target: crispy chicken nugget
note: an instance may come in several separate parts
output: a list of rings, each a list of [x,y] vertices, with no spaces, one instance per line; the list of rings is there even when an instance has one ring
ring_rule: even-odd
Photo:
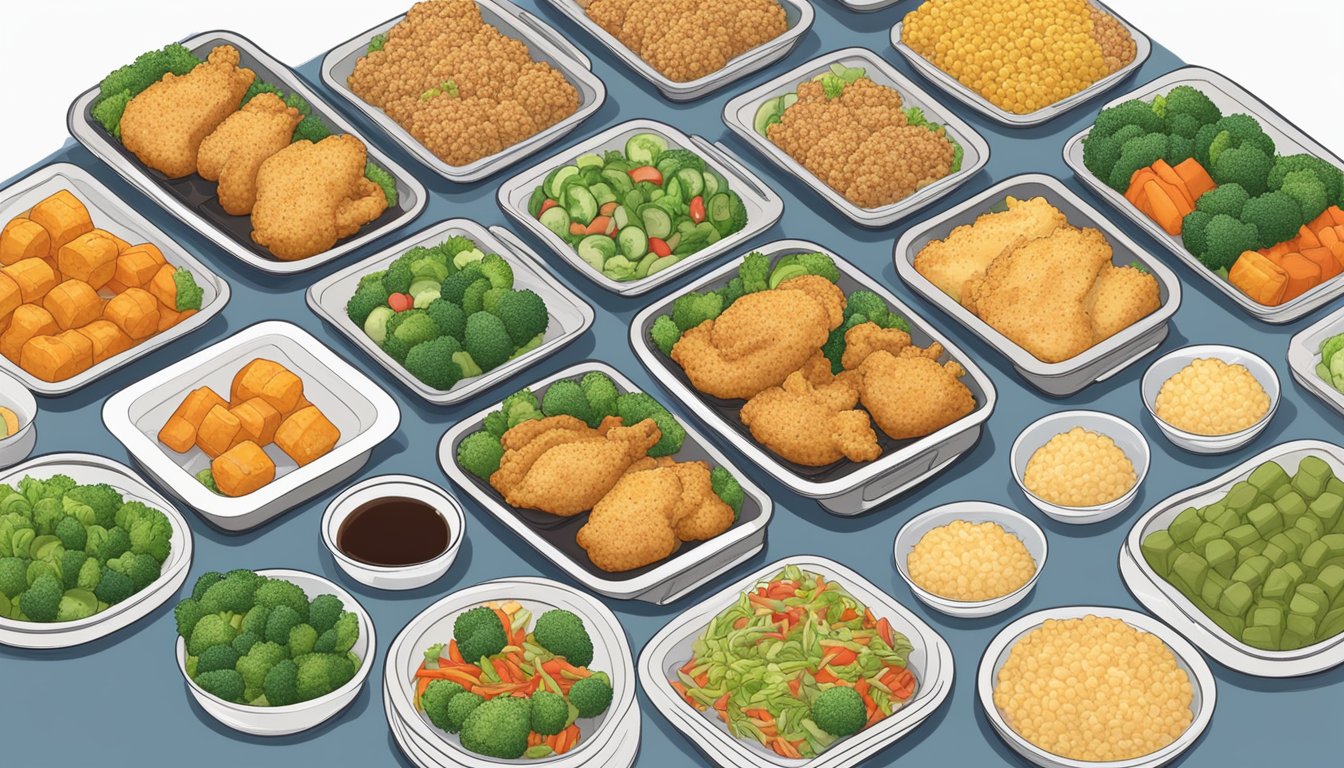
[[[251,212],[256,198],[256,178],[262,162],[289,145],[295,128],[303,117],[297,108],[287,106],[275,93],[261,93],[252,98],[238,111],[232,114],[201,142],[197,157],[198,172],[205,179],[218,182],[216,193],[222,208],[232,215],[245,215]]]
[[[930,434],[970,413],[975,408],[975,400],[969,389],[959,379],[966,371],[954,360],[942,365],[917,348],[909,347],[898,356],[882,349],[868,356],[858,371],[860,401],[883,432],[895,439],[917,438]]]
[[[931,241],[920,250],[914,261],[915,270],[958,302],[965,282],[984,274],[994,260],[1019,238],[1032,239],[1047,236],[1055,230],[1068,224],[1066,216],[1041,196],[1023,200],[1009,196],[1006,201],[1007,210],[982,214],[972,223],[957,227],[944,239]]]
[[[1129,266],[1120,267],[1110,266],[1101,270],[1084,304],[1092,322],[1094,333],[1094,343],[1098,343],[1135,323],[1158,309],[1160,305],[1160,293],[1157,281],[1151,274]]]
[[[751,398],[741,409],[739,418],[750,430],[755,440],[785,460],[805,466],[824,466],[846,458],[853,461],[870,461],[880,456],[881,450],[867,414],[855,408],[859,395],[847,379],[839,379],[817,385],[801,370],[788,376],[781,386],[768,388]]]

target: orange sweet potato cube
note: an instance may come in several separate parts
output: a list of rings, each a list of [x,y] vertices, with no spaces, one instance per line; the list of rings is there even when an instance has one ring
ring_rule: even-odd
[[[325,455],[335,447],[340,438],[340,430],[316,407],[311,405],[292,413],[280,426],[275,435],[275,444],[301,467]]]
[[[211,464],[212,475],[221,494],[232,497],[244,496],[263,487],[275,478],[275,464],[260,446],[251,441],[244,440],[214,459]]]
[[[113,322],[135,341],[144,340],[158,331],[160,303],[150,294],[141,288],[130,288],[108,301],[103,310],[103,318]]]
[[[219,456],[235,445],[239,437],[241,426],[239,419],[223,406],[216,405],[212,407],[201,422],[197,430],[196,445],[205,453],[212,458]]]
[[[152,244],[146,243],[133,246],[120,253],[117,257],[114,273],[110,282],[120,286],[120,290],[133,287],[142,288],[148,283],[166,262],[160,250]]]
[[[48,255],[56,258],[61,247],[82,235],[92,231],[94,227],[89,212],[82,202],[68,190],[62,190],[37,203],[28,214],[28,218],[39,224],[48,232],[50,239]]]
[[[50,237],[45,228],[30,219],[21,217],[9,221],[0,233],[0,265],[8,265],[27,258],[47,258],[50,252]]]

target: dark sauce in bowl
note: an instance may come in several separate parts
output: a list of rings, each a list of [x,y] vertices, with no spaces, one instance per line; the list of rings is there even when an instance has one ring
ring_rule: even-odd
[[[448,549],[450,533],[446,520],[432,505],[419,500],[402,497],[387,497],[371,500],[361,505],[348,515],[339,527],[336,538],[337,546],[345,555],[364,563],[377,566],[408,566],[432,560]]]

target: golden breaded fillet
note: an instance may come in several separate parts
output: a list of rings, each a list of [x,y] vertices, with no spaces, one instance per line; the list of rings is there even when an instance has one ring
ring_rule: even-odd
[[[245,215],[251,212],[256,198],[256,178],[262,162],[289,145],[295,128],[303,117],[297,109],[286,105],[275,93],[261,93],[252,98],[242,109],[232,114],[201,142],[197,157],[198,172],[205,179],[218,182],[216,193],[222,208],[232,215]]]
[[[253,240],[268,249],[278,259],[288,261],[306,258],[328,250],[341,238],[354,234],[363,225],[379,217],[387,207],[386,197],[379,186],[365,177],[366,147],[358,138],[348,134],[330,136],[315,144],[305,140],[293,143],[263,161],[256,176],[256,200],[252,208]]]
[[[120,122],[122,145],[145,165],[160,171],[170,178],[184,177],[196,171],[198,151],[203,140],[228,117],[238,110],[242,97],[254,80],[254,73],[250,69],[239,67],[240,53],[229,44],[213,48],[205,61],[181,77],[169,73],[130,100],[126,106]]]
[[[843,321],[844,293],[836,286],[821,276],[805,275],[781,283],[776,289],[747,294],[738,299],[719,316],[685,332],[672,350],[671,358],[681,366],[696,389],[713,397],[746,399],[769,387],[778,385],[791,373],[798,370],[814,356],[825,342],[830,332]]]
[[[880,456],[881,451],[867,413],[855,409],[859,394],[846,379],[816,385],[801,370],[788,376],[781,386],[768,388],[753,396],[741,409],[739,416],[757,442],[785,460],[806,466],[824,466],[845,458],[854,461],[870,461]]]
[[[960,302],[964,283],[987,271],[992,261],[1020,238],[1032,239],[1046,236],[1060,227],[1067,226],[1066,216],[1042,197],[1025,200],[1007,197],[1007,211],[986,213],[979,216],[974,223],[957,227],[944,239],[930,242],[915,256],[914,268],[947,295]]]
[[[1110,266],[1101,270],[1085,302],[1086,309],[1091,318],[1094,334],[1094,343],[1098,343],[1133,324],[1158,309],[1160,305],[1160,293],[1157,281],[1151,274],[1129,266],[1121,267]]]
[[[883,348],[896,355],[911,345],[912,341],[909,334],[897,328],[884,329],[871,322],[865,322],[850,328],[845,334],[845,348],[842,354],[842,365],[845,370],[857,369],[871,353]]]
[[[974,397],[968,388],[958,380],[966,371],[954,360],[941,365],[918,348],[909,347],[898,356],[882,349],[868,356],[859,370],[859,399],[880,429],[894,439],[918,438],[930,434],[970,413],[975,407]]]

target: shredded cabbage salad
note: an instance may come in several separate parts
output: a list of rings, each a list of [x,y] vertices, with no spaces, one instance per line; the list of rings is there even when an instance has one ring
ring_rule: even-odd
[[[893,630],[887,618],[876,619],[870,610],[837,583],[826,581],[822,575],[789,565],[774,577],[741,595],[736,603],[713,618],[693,646],[693,655],[670,683],[690,705],[701,711],[714,709],[735,737],[752,739],[786,758],[811,758],[839,738],[818,726],[813,717],[813,703],[826,689],[848,686],[861,696],[866,712],[865,729],[901,708],[912,699],[918,682],[906,663],[913,646],[905,636]]]

